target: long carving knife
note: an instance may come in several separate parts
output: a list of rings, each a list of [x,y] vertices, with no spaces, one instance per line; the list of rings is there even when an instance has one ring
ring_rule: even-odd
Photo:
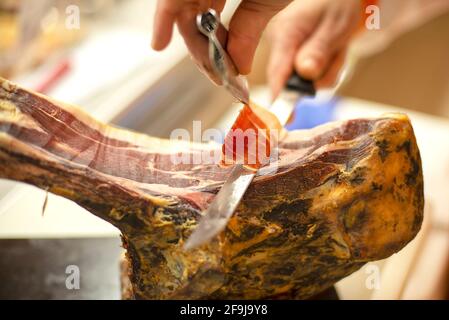
[[[184,248],[188,250],[206,243],[225,229],[226,225],[238,206],[248,187],[256,175],[258,171],[247,167],[242,164],[236,164],[232,170],[230,175],[208,208],[205,210],[198,226],[190,236],[185,244]],[[271,105],[270,109],[278,118],[282,126],[286,124],[290,117],[298,100],[305,96],[315,96],[315,90],[313,82],[305,79],[294,73],[288,81],[285,88]]]

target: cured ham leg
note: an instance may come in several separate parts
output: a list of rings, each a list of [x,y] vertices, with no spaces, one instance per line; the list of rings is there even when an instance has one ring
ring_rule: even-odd
[[[201,212],[212,200],[232,168],[212,164],[173,164],[172,155],[182,151],[193,157],[201,152],[221,149],[221,145],[188,143],[154,138],[102,124],[75,108],[18,87],[5,80],[0,80],[0,177],[26,182],[72,200],[120,229],[130,266],[130,278],[135,298],[143,299],[224,298],[306,298],[318,293],[359,268],[368,261],[386,258],[404,247],[419,231],[423,215],[423,182],[419,151],[409,119],[403,114],[389,114],[375,119],[359,119],[325,125],[311,130],[290,132],[280,145],[279,160],[269,165],[277,168],[255,178],[226,229],[210,243],[192,251],[182,251],[183,244],[198,223]]]

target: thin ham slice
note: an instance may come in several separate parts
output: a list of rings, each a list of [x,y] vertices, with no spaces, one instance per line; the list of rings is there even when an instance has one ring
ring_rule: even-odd
[[[272,150],[277,147],[280,137],[283,133],[283,128],[276,116],[269,111],[253,103],[250,105],[243,105],[239,115],[226,136],[222,149],[222,165],[230,165],[240,163],[250,168],[257,169],[267,164],[273,158]]]

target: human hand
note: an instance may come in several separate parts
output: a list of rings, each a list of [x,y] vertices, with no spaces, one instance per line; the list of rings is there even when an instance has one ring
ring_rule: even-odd
[[[292,72],[294,67],[301,76],[314,81],[317,87],[325,87],[333,85],[343,64],[346,50],[352,34],[357,28],[360,17],[360,0],[345,0],[341,1],[329,0],[296,0],[275,17],[269,29],[269,35],[271,46],[271,52],[267,70],[268,80],[274,98],[280,92]]]
[[[226,48],[226,50],[241,74],[247,74],[251,71],[251,67],[255,51],[259,42],[262,33],[268,23],[272,17],[289,4],[292,0],[243,0],[234,14],[230,22]],[[226,0],[159,0],[156,12],[154,26],[152,46],[154,50],[163,50],[169,43],[171,39],[174,25],[176,23],[180,32],[184,39],[190,51],[193,52],[198,48],[198,31],[196,27],[195,20],[197,14],[211,8],[220,14],[224,7]]]

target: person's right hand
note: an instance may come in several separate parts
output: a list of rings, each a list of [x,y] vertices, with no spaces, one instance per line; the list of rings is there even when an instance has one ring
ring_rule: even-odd
[[[337,78],[340,69],[344,61],[344,55],[351,36],[357,28],[360,17],[360,0],[296,0],[276,16],[272,22],[269,32],[271,43],[271,50],[270,59],[267,71],[269,84],[274,98],[278,94],[295,68],[300,75],[315,82],[318,87],[332,86]]]

